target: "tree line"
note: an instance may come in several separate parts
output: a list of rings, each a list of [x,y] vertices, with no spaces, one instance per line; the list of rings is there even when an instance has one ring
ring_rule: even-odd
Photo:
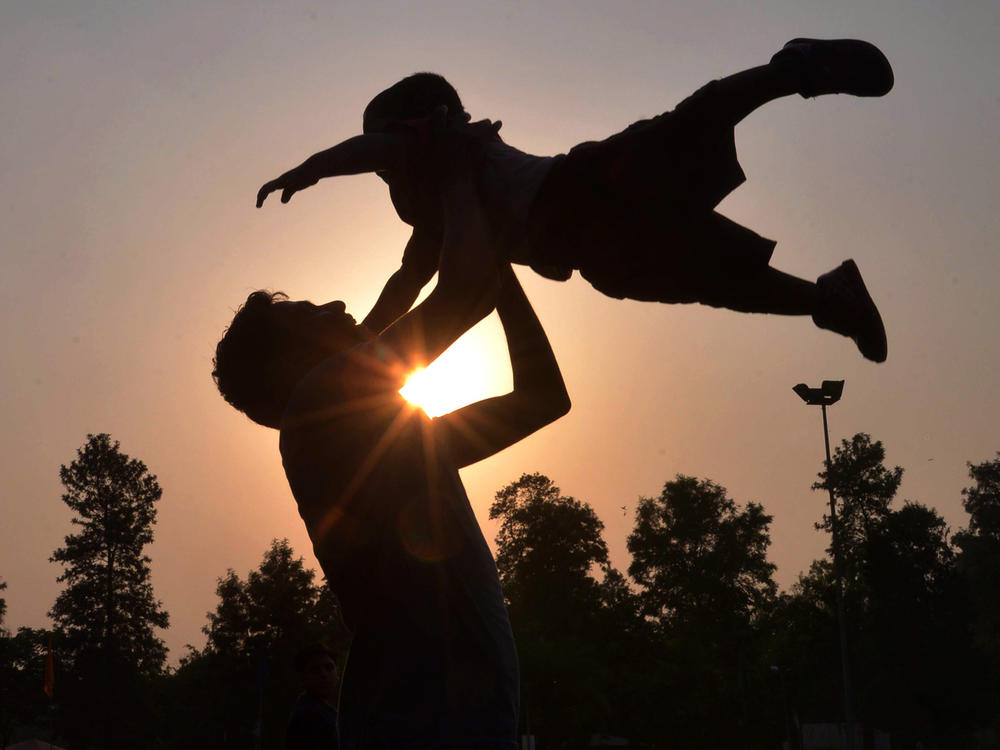
[[[795,747],[801,724],[842,721],[842,685],[832,545],[787,592],[778,591],[769,555],[771,517],[760,502],[738,502],[713,481],[678,474],[654,497],[640,497],[627,546],[631,560],[625,573],[612,567],[601,521],[589,503],[563,494],[550,478],[538,473],[523,475],[498,491],[488,513],[498,524],[496,559],[519,651],[521,670],[521,733],[535,735],[538,749],[583,747],[596,735],[626,738],[631,746],[701,748]],[[298,689],[290,664],[297,649],[321,640],[344,657],[351,642],[335,598],[285,540],[274,540],[257,568],[242,577],[230,569],[218,579],[216,609],[207,614],[203,647],[189,647],[177,668],[166,668],[166,647],[156,632],[168,626],[168,616],[152,591],[144,548],[151,542],[161,488],[142,462],[125,455],[109,435],[92,435],[60,475],[77,530],[49,559],[61,566],[63,588],[51,609],[52,628],[4,630],[6,583],[0,583],[0,742],[39,736],[71,748],[282,747],[285,722]],[[840,443],[813,489],[832,489],[837,499],[839,558],[854,709],[859,725],[891,733],[894,747],[1000,747],[1000,458],[969,466],[971,485],[962,491],[968,525],[953,535],[934,508],[896,498],[904,470],[886,465],[883,444],[862,432]],[[830,532],[832,519],[824,515],[816,527]]]

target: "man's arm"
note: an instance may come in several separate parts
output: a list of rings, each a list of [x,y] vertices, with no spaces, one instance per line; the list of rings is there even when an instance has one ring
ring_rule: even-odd
[[[347,351],[344,359],[333,357],[311,371],[308,380],[319,388],[305,387],[303,393],[329,393],[327,376],[335,377],[342,395],[352,398],[380,397],[398,390],[414,370],[431,362],[467,330],[493,310],[500,287],[499,261],[490,236],[473,177],[462,152],[450,155],[464,169],[453,175],[441,193],[444,225],[436,285],[426,299],[369,341]],[[316,409],[318,405],[312,404],[299,408]]]
[[[403,377],[414,369],[432,361],[466,331],[482,319],[493,309],[499,287],[499,261],[479,199],[473,175],[466,171],[453,178],[443,191],[444,232],[438,267],[438,280],[433,290],[421,304],[398,319],[378,336],[378,342],[392,352],[405,369]]]
[[[282,190],[281,203],[287,203],[295,192],[314,185],[322,178],[398,169],[403,159],[404,139],[398,134],[371,133],[355,136],[313,156],[298,166],[263,185],[257,193],[256,205],[259,209],[270,192]]]
[[[506,336],[513,377],[513,390],[509,394],[479,401],[437,418],[435,422],[437,435],[447,443],[453,460],[460,467],[482,460],[517,442],[567,413],[571,404],[560,370],[545,333],[514,273],[508,268],[496,307]]]
[[[441,251],[441,238],[439,234],[415,227],[406,247],[400,268],[389,277],[377,301],[363,321],[363,325],[372,332],[378,334],[411,308],[423,287],[430,281],[437,269],[438,257]]]

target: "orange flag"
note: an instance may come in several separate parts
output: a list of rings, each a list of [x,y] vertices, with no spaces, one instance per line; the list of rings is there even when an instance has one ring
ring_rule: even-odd
[[[54,688],[54,655],[52,645],[52,639],[50,635],[48,642],[48,647],[44,675],[44,684],[43,689],[50,700],[53,698]]]

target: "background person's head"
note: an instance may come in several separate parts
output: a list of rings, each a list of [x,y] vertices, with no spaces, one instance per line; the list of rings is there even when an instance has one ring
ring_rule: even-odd
[[[260,290],[250,294],[245,303],[237,312],[216,348],[212,375],[221,394],[230,404],[261,425],[277,428],[294,386],[314,367],[324,360],[367,339],[370,335],[349,316],[342,301],[319,306],[308,302],[290,301],[284,293]]]
[[[318,699],[333,703],[336,699],[339,680],[339,675],[333,651],[320,642],[305,647],[296,654],[293,665],[303,691]]]

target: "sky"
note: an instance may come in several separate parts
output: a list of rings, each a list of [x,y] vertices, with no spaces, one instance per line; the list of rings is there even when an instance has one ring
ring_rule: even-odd
[[[153,589],[172,619],[163,636],[175,664],[188,643],[200,648],[218,577],[255,569],[273,538],[286,538],[311,567],[317,565],[281,470],[276,433],[254,425],[222,401],[209,377],[215,342],[248,292],[264,286],[318,302],[341,298],[360,320],[399,261],[408,230],[396,217],[381,181],[370,175],[323,181],[283,206],[274,199],[255,210],[256,188],[317,151],[360,132],[362,109],[375,93],[418,69],[441,72],[455,84],[472,116],[502,119],[504,140],[532,154],[554,154],[670,108],[708,80],[765,62],[789,38],[861,37],[878,43],[895,67],[896,87],[883,99],[791,97],[765,106],[736,128],[737,148],[748,179],[718,210],[777,242],[772,265],[810,280],[853,256],[881,310],[888,331],[889,361],[879,366],[862,359],[851,342],[798,319],[608,299],[578,278],[557,284],[520,267],[518,274],[548,332],[574,403],[569,415],[510,449],[462,471],[471,502],[491,544],[497,528],[487,515],[495,491],[527,472],[540,472],[599,513],[615,566],[628,567],[626,543],[638,498],[656,495],[677,473],[714,480],[738,502],[759,501],[772,516],[770,554],[780,586],[788,588],[829,543],[814,527],[825,507],[825,494],[809,490],[824,459],[821,415],[791,393],[795,383],[845,379],[844,398],[828,412],[833,444],[862,431],[885,443],[888,464],[905,468],[899,497],[936,507],[955,532],[966,524],[960,490],[970,484],[966,462],[990,461],[1000,449],[997,328],[1000,233],[1000,82],[1000,6],[991,1],[880,0],[723,2],[464,1],[392,2],[50,2],[0,3],[0,343],[0,409],[0,579],[8,583],[6,628],[47,626],[61,568],[47,559],[72,529],[57,474],[92,433],[107,432],[157,476],[163,491],[151,554]],[[470,332],[449,355],[472,399],[509,389],[511,376],[495,315]]]

